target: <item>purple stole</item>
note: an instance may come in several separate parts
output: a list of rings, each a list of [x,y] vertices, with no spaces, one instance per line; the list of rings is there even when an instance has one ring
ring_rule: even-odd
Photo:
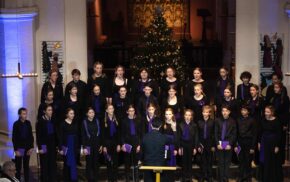
[[[54,129],[53,124],[51,120],[48,120],[47,123],[47,134],[50,135],[54,133]]]
[[[176,156],[174,156],[174,154],[175,146],[172,144],[168,145],[169,147],[170,154],[170,158],[167,162],[167,165],[170,166],[176,166]],[[174,135],[165,135],[172,140],[174,139]]]
[[[135,136],[136,134],[136,130],[135,126],[134,119],[129,119],[130,125],[130,132],[131,136]]]
[[[185,121],[184,126],[184,127],[182,135],[182,139],[186,141],[188,141],[190,138],[190,122],[188,125]]]
[[[101,107],[100,100],[100,96],[94,96],[94,109],[97,114],[98,114],[101,112],[100,105]]]
[[[116,127],[116,123],[113,121],[109,119],[109,116],[108,119],[110,130],[110,136],[113,137],[117,130]]]
[[[69,168],[70,172],[70,176],[71,180],[72,180],[76,181],[77,179],[77,169],[76,165],[75,148],[75,144],[76,146],[75,139],[75,135],[68,135],[67,138],[67,153],[65,157],[66,157],[66,163]]]
[[[222,131],[221,140],[224,141],[226,133],[227,122],[228,121],[224,120],[222,126]]]
[[[149,116],[146,116],[146,119],[148,117],[149,118],[149,122],[148,122],[148,133],[152,131],[152,126],[151,126],[152,124],[153,117],[152,118],[149,118]]]

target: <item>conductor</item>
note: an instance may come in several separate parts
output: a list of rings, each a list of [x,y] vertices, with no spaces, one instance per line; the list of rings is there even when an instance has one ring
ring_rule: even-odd
[[[161,128],[162,123],[159,118],[155,118],[152,122],[152,131],[148,133],[143,137],[142,146],[143,161],[143,165],[148,166],[164,166],[166,165],[165,152],[165,145],[169,144],[170,140],[164,135],[159,132],[160,126]],[[144,182],[154,182],[155,180],[154,173],[151,171],[145,171],[144,174]]]

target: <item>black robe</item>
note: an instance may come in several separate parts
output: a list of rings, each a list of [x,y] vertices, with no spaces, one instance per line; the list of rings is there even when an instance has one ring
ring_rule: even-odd
[[[44,83],[42,87],[41,94],[41,102],[43,103],[45,101],[45,97],[47,94],[48,90],[53,90],[54,97],[53,98],[55,104],[60,104],[62,101],[64,95],[63,94],[63,90],[62,83],[58,83],[58,81],[55,85],[55,87],[53,87],[49,81],[48,81]]]
[[[281,150],[284,150],[280,148],[281,144],[281,138],[282,128],[279,120],[276,117],[276,119],[272,121],[264,119],[262,122],[262,126],[260,129],[260,162],[262,166],[262,181],[267,182],[274,182],[272,181],[282,182],[283,180],[282,164],[281,157]],[[275,147],[279,147],[279,151],[276,155],[274,152]]]
[[[233,97],[235,94],[235,85],[234,81],[230,78],[229,77],[225,80],[224,80],[220,77],[219,77],[216,82],[215,91],[215,100],[221,100],[224,96],[224,90],[226,87],[230,87],[232,94]]]
[[[160,97],[161,95],[160,99],[162,99],[159,101],[163,101],[161,100],[168,97],[168,89],[169,89],[171,85],[175,86],[177,93],[178,96],[181,95],[181,84],[179,80],[177,78],[174,82],[170,82],[165,78],[161,80],[160,83],[160,91],[161,89]]]
[[[164,116],[165,110],[166,108],[170,108],[173,109],[175,117],[177,121],[181,121],[180,120],[183,115],[183,112],[184,106],[182,97],[177,97],[177,103],[173,105],[171,105],[169,104],[167,99],[164,99],[161,106],[161,114],[162,112]]]
[[[250,91],[250,87],[254,84],[250,83],[248,85],[240,84],[237,86],[237,95],[236,97],[237,99],[240,103],[241,104],[247,103],[245,102],[251,98]]]
[[[194,86],[198,84],[201,84],[203,89],[203,93],[207,96],[210,96],[208,95],[209,93],[208,82],[204,80],[203,82],[196,82],[193,80],[189,80],[186,84],[184,88],[184,96],[186,97],[190,97],[194,95]]]
[[[197,122],[197,121],[202,119],[203,115],[202,117],[202,107],[205,105],[209,105],[209,101],[207,97],[205,96],[200,100],[196,100],[194,97],[194,96],[191,97],[186,99],[185,102],[185,108],[193,110],[194,114],[195,118],[194,116],[194,121]]]
[[[45,181],[50,182],[50,181],[55,182],[56,180],[56,166],[57,168],[56,159],[56,137],[57,139],[56,129],[55,125],[53,121],[48,119],[44,116],[42,116],[38,121],[36,124],[36,139],[37,145],[39,150],[46,150],[45,154],[40,154],[41,180],[41,181]]]
[[[94,85],[98,85],[100,88],[101,93],[104,97],[108,97],[110,96],[109,87],[109,80],[105,74],[103,74],[99,77],[96,77],[92,75],[89,78],[88,76],[87,86],[89,95],[90,94],[92,94],[93,89]]]

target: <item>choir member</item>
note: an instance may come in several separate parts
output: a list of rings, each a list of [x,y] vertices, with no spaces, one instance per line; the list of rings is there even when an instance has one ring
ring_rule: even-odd
[[[41,102],[43,103],[45,100],[45,95],[47,94],[48,90],[53,90],[54,99],[54,103],[56,104],[60,104],[62,102],[63,96],[63,90],[62,83],[60,82],[58,82],[58,74],[59,74],[58,70],[50,70],[49,75],[48,73],[49,80],[44,83],[42,87],[41,94]]]
[[[135,167],[137,165],[138,161],[140,158],[139,153],[140,155],[140,146],[142,134],[142,124],[140,120],[136,115],[135,113],[135,109],[133,105],[129,105],[127,108],[127,117],[123,119],[122,126],[122,135],[121,139],[122,145],[122,151],[125,152],[125,169],[126,181],[129,182],[130,180],[130,175],[131,173],[130,168],[131,166]],[[136,179],[136,174],[134,173],[133,179]]]
[[[245,72],[242,72],[240,76],[240,80],[242,81],[242,84],[239,84],[237,87],[237,95],[236,97],[238,101],[242,104],[245,104],[248,99],[249,101],[250,97],[250,87],[254,84],[250,83],[250,81],[252,77],[251,73],[247,71],[243,71]]]
[[[118,121],[123,121],[127,116],[127,110],[128,106],[132,104],[132,101],[130,97],[128,96],[127,89],[125,86],[120,86],[122,87],[119,87],[118,95],[114,96],[112,103],[115,109],[115,113]],[[121,123],[120,124],[121,126]]]
[[[144,90],[144,94],[140,99],[139,97],[139,102],[137,108],[138,106],[138,114],[143,117],[145,117],[147,113],[147,108],[150,103],[154,104],[156,108],[158,105],[158,101],[156,97],[152,94],[152,88],[150,84],[148,84],[144,87],[143,92]],[[158,109],[157,107],[156,109]]]
[[[215,100],[222,100],[224,96],[224,92],[225,88],[229,88],[231,89],[233,93],[232,95],[234,96],[234,89],[235,87],[234,82],[229,76],[229,72],[227,68],[225,67],[221,67],[219,70],[219,77],[216,82],[215,95]]]
[[[63,107],[64,107],[63,111],[65,111],[69,108],[73,109],[74,111],[74,120],[76,124],[77,124],[79,141],[81,141],[81,127],[82,121],[83,115],[82,117],[83,109],[83,108],[81,104],[83,98],[80,98],[77,93],[78,93],[78,91],[77,86],[73,83],[72,83],[67,86],[68,87],[69,95],[68,95],[65,97]],[[77,156],[78,156],[77,160],[77,164],[80,166],[81,166],[80,157],[80,153],[78,153]],[[80,142],[78,148],[80,149]]]
[[[105,73],[103,73],[103,63],[96,61],[93,66],[94,72],[91,76],[88,77],[87,86],[88,90],[89,88],[89,93],[93,90],[94,86],[95,85],[99,85],[99,86],[101,90],[102,95],[106,98],[107,101],[110,96],[109,91],[109,81]]]
[[[78,182],[77,169],[77,160],[79,152],[79,144],[78,129],[78,125],[75,120],[75,113],[73,109],[72,108],[68,108],[65,112],[66,117],[62,123],[61,124],[59,130],[59,152],[63,157],[64,164],[63,165],[63,171],[64,181]]]
[[[215,101],[215,103],[216,113],[217,117],[221,117],[221,107],[222,105],[226,105],[230,107],[231,113],[231,117],[235,119],[238,115],[238,104],[237,100],[233,97],[232,90],[228,87],[224,89],[224,95],[222,99],[218,100]]]
[[[31,122],[27,119],[27,109],[25,108],[19,108],[18,113],[19,118],[18,120],[14,122],[13,126],[12,139],[15,155],[16,173],[16,177],[20,182],[21,178],[21,172],[23,166],[24,172],[24,180],[25,182],[29,182],[29,163],[30,157],[33,151],[33,144],[34,140],[32,132]]]
[[[214,123],[213,119],[210,118],[211,112],[211,108],[209,105],[205,105],[202,109],[202,114],[203,118],[198,121],[197,123],[199,138],[198,152],[201,154],[201,167],[202,173],[200,182],[206,180],[210,182],[213,182],[212,167],[213,161],[213,157],[212,152],[216,151],[215,150],[215,144],[214,127]]]
[[[80,80],[81,73],[80,70],[76,69],[73,69],[71,73],[73,80],[68,83],[65,89],[65,95],[66,97],[69,96],[70,92],[69,91],[69,85],[73,83],[76,85],[78,92],[77,91],[78,98],[83,98],[81,101],[81,107],[84,108],[85,108],[87,104],[86,105],[86,100],[87,99],[83,99],[89,97],[88,96],[88,90],[87,85],[84,81]],[[85,115],[84,111],[83,110],[82,117],[82,119]]]
[[[271,98],[275,95],[274,88],[274,84],[277,83],[282,83],[282,78],[279,74],[273,73],[272,76],[272,84],[267,87],[266,94],[266,99],[265,97],[266,103],[269,103]],[[284,95],[288,95],[287,92],[287,90],[285,86],[283,86],[282,91],[282,92]]]
[[[185,103],[185,107],[189,109],[193,110],[194,114],[195,112],[195,117],[194,121],[196,122],[201,119],[202,119],[202,107],[209,104],[209,100],[206,96],[203,91],[202,85],[200,84],[196,84],[194,87],[194,95],[186,99]]]
[[[122,66],[120,65],[115,68],[115,75],[112,81],[111,88],[110,86],[111,92],[111,98],[117,97],[119,94],[120,87],[126,86],[128,94],[131,94],[131,89],[132,85],[131,81],[127,78],[125,76],[125,68]]]
[[[86,113],[86,117],[83,121],[82,126],[81,132],[82,130],[82,136],[83,154],[85,155],[86,161],[86,175],[88,182],[96,182],[100,179],[99,172],[99,161],[100,155],[102,152],[102,143],[101,124],[99,119],[95,116],[95,112],[93,108],[89,106]]]
[[[282,162],[284,165],[285,157],[285,149],[284,151],[286,144],[286,135],[288,127],[289,121],[289,97],[283,91],[284,85],[280,82],[273,84],[274,88],[274,94],[271,99],[270,99],[268,104],[270,104],[274,106],[276,111],[276,113],[275,113],[281,124],[283,130],[281,134],[282,134],[281,142],[280,151],[282,158]]]
[[[262,181],[265,182],[274,182],[272,181],[282,182],[283,180],[283,173],[282,168],[281,153],[280,153],[282,149],[280,148],[281,144],[281,140],[282,128],[281,124],[277,117],[275,115],[275,110],[273,106],[266,106],[264,112],[265,118],[262,122],[262,123],[259,140],[260,158],[260,162],[262,170]]]
[[[250,114],[249,114],[256,122],[258,128],[261,127],[261,124],[265,102],[264,98],[259,95],[259,86],[255,84],[253,84],[250,88],[250,94],[251,96],[247,103],[248,106],[250,110]],[[254,158],[254,164],[259,164],[259,151],[256,145],[255,149]]]
[[[168,92],[168,95],[167,99],[164,99],[161,106],[163,111],[167,108],[171,108],[174,112],[175,117],[178,122],[181,119],[183,107],[183,101],[181,97],[179,96],[177,96],[177,90],[175,86],[174,85],[170,85]]]
[[[36,140],[38,148],[40,159],[40,181],[45,182],[55,182],[57,181],[56,176],[56,166],[57,168],[56,161],[56,130],[55,123],[53,120],[53,106],[48,104],[43,108],[43,115],[38,121],[36,124]]]
[[[162,99],[167,98],[168,94],[168,90],[170,86],[170,85],[174,85],[177,90],[177,93],[180,94],[181,94],[181,85],[180,81],[176,78],[175,73],[175,69],[172,67],[167,67],[165,71],[166,76],[165,78],[161,80],[160,85],[161,92],[160,97],[161,100],[159,101],[162,101]]]
[[[163,126],[160,130],[161,130],[161,133],[165,134],[168,138],[169,140],[173,141],[173,143],[167,146],[166,150],[165,148],[167,155],[167,165],[170,166],[176,166],[176,157],[178,153],[180,140],[179,139],[179,127],[175,119],[173,110],[171,108],[167,108],[165,111],[165,115],[164,119],[165,119]],[[175,177],[173,172],[166,172],[166,175],[167,181],[174,181]]]
[[[159,88],[157,84],[154,80],[150,78],[149,71],[147,68],[141,68],[139,74],[140,72],[140,78],[134,83],[133,94],[134,92],[134,97],[136,105],[137,105],[138,100],[144,93],[143,88],[144,90],[145,85],[146,85],[150,84],[152,87],[152,93],[157,99],[159,95]]]
[[[229,177],[229,167],[231,163],[232,153],[232,148],[234,145],[236,141],[237,134],[236,123],[230,116],[231,111],[229,106],[225,105],[224,104],[221,108],[221,110],[222,116],[215,121],[215,140],[217,147],[218,162],[219,176],[219,181],[221,182],[228,181]]]
[[[97,117],[99,121],[103,121],[105,110],[106,102],[107,104],[106,99],[103,93],[101,93],[101,89],[99,85],[95,84],[93,87],[93,88],[91,96],[89,96],[88,106],[93,108],[93,109],[95,113],[95,117]]]
[[[196,151],[198,143],[198,133],[196,124],[193,121],[193,111],[187,108],[184,112],[184,116],[183,120],[180,124],[180,147],[178,151],[178,152],[182,159],[182,180],[183,182],[188,181],[192,181],[192,158],[196,153]]]
[[[118,154],[121,150],[121,129],[115,115],[114,110],[114,106],[110,104],[108,104],[106,108],[106,112],[103,124],[103,129],[102,131],[104,136],[103,141],[104,139],[103,146],[103,152],[106,159],[107,167],[108,180],[109,182],[113,182],[117,181],[118,172],[117,167],[118,169]]]
[[[238,181],[242,182],[243,181],[251,181],[251,169],[252,155],[254,154],[255,148],[257,144],[257,126],[256,122],[254,118],[250,116],[250,109],[247,105],[243,105],[241,108],[241,116],[237,121],[237,145],[234,149],[239,158],[240,163],[239,166],[240,170],[239,173],[239,177]]]
[[[67,85],[69,94],[65,96],[63,106],[64,107],[63,111],[66,111],[67,108],[71,108],[73,109],[75,114],[75,118],[74,118],[79,125],[80,127],[81,125],[82,114],[81,114],[83,109],[81,103],[83,98],[80,98],[78,95],[78,89],[76,85],[77,84],[71,83],[71,84]]]
[[[202,68],[197,67],[193,69],[193,79],[188,81],[189,82],[185,85],[184,92],[185,97],[189,97],[193,96],[193,94],[192,90],[194,90],[194,86],[197,84],[201,84],[203,88],[204,93],[207,95],[208,95],[208,85],[206,81],[202,78],[203,73],[201,69]]]
[[[54,95],[53,94],[53,90],[48,90],[45,95],[45,99],[43,103],[40,103],[39,107],[38,108],[37,120],[40,120],[44,114],[43,112],[45,107],[47,106],[45,105],[53,105],[54,103],[53,104],[53,99]]]
[[[263,108],[265,103],[263,98],[259,96],[259,86],[255,84],[252,84],[250,88],[250,97],[246,104],[247,104],[250,110],[250,116],[254,118],[258,125],[260,124],[261,119],[263,111]]]
[[[143,115],[142,123],[143,127],[142,132],[144,134],[148,133],[152,131],[152,121],[153,121],[155,117],[156,119],[158,115],[157,114],[157,110],[156,106],[152,103],[150,103],[147,107],[146,111],[146,115],[144,117]]]

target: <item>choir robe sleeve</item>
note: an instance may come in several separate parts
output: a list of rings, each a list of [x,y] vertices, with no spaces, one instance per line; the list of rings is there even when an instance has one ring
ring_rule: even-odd
[[[84,123],[85,122],[87,121],[83,120],[81,126],[81,137],[82,141],[81,139],[81,145],[85,146],[89,146],[89,141],[88,143],[89,138],[88,138]]]
[[[230,128],[229,135],[228,133],[229,137],[228,135],[230,145],[233,146],[234,146],[235,142],[236,144],[237,138],[237,125],[235,120],[231,119],[229,121],[231,127]]]
[[[19,139],[18,136],[20,136],[16,133],[18,133],[17,123],[16,121],[13,125],[12,138],[12,139],[14,150],[15,152],[19,147],[19,141],[18,143]]]
[[[44,121],[40,120],[36,123],[36,142],[39,150],[41,150],[41,145],[45,145],[44,136],[43,137],[44,133],[44,129],[43,128],[45,127],[43,122]]]
[[[192,142],[193,140],[193,145],[192,145],[196,150],[198,148],[199,142],[199,137],[197,124],[193,123],[193,131],[194,131],[193,135],[193,139]]]
[[[64,125],[64,123],[62,122],[59,127],[58,132],[58,142],[59,140],[58,145],[59,143],[58,147],[60,151],[62,148],[63,145],[64,147],[64,140],[63,136],[64,138],[63,134],[64,135],[63,131],[64,127],[63,129]]]
[[[282,99],[283,99],[283,102],[280,109],[281,114],[279,119],[280,119],[282,126],[283,127],[287,127],[287,126],[289,123],[289,98],[286,94]]]
[[[214,131],[215,140],[215,144],[216,146],[219,145],[220,137],[220,132],[221,128],[220,123],[221,122],[220,119],[218,119],[214,122],[216,123],[215,126],[215,131],[214,129],[215,133]]]
[[[29,130],[29,141],[28,145],[29,149],[32,149],[34,146],[34,139],[32,129],[31,123],[29,120],[28,124],[29,128],[28,126]]]
[[[127,127],[128,123],[127,119],[125,119],[120,123],[122,123],[121,126],[121,131],[122,131],[120,135],[121,140],[120,144],[121,142],[121,146],[125,144],[125,140],[127,136],[125,135],[128,135]]]
[[[181,133],[181,129],[177,123],[176,124],[176,131],[174,133],[174,140],[175,150],[178,150],[180,147],[180,141]]]
[[[253,147],[250,149],[255,149],[257,144],[258,134],[258,125],[257,121],[253,118],[252,119],[252,123],[253,121],[252,128],[252,134],[253,138],[251,146]]]
[[[216,124],[214,120],[213,123],[213,127],[211,131],[211,140],[210,138],[211,143],[210,146],[215,147],[216,146],[215,143],[215,132]]]
[[[42,104],[45,100],[45,96],[48,88],[48,82],[45,82],[42,87],[41,92],[41,102]]]

